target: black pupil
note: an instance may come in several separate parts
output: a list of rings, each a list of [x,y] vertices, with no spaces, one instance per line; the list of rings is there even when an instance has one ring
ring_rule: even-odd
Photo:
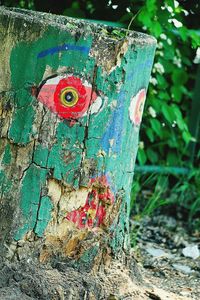
[[[68,103],[69,102],[73,101],[74,97],[72,92],[67,92],[65,95],[65,99]]]

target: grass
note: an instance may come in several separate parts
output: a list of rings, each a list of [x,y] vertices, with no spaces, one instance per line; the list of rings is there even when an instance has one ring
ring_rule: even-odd
[[[159,210],[162,214],[167,214],[176,218],[178,214],[182,216],[188,224],[189,229],[200,231],[200,219],[199,221],[200,213],[200,170],[194,169],[187,175],[177,176],[173,175],[159,174],[160,175],[154,173],[150,175],[136,174],[134,178],[134,182],[132,187],[131,200],[131,218],[137,221],[146,216],[150,216]],[[133,226],[131,237],[132,245],[135,245],[137,234],[137,228]]]

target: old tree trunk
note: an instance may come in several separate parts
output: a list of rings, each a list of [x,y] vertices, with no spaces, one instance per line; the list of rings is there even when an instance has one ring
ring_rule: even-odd
[[[6,299],[10,286],[17,299],[108,299],[114,295],[127,295],[133,293],[120,287],[130,280],[129,239],[128,223],[130,196],[138,139],[138,134],[155,48],[155,40],[147,35],[121,30],[64,17],[15,9],[9,10],[2,7],[0,11],[0,35],[1,39],[0,58],[0,182],[1,189],[0,204],[0,230],[1,275],[2,299]],[[117,276],[122,265],[128,270],[125,277]],[[111,273],[115,274],[111,282]],[[118,278],[123,278],[120,284]]]

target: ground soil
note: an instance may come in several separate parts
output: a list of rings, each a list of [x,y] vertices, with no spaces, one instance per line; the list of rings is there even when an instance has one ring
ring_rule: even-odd
[[[181,296],[185,299],[200,299],[200,257],[195,259],[190,257],[184,257],[182,250],[189,245],[200,247],[200,232],[197,230],[190,230],[186,221],[185,222],[183,217],[178,220],[170,216],[159,214],[152,217],[147,217],[139,221],[132,221],[132,242],[137,244],[133,249],[135,257],[140,267],[141,272],[144,278],[151,284],[166,291],[174,293]],[[174,298],[169,299],[173,300]]]
[[[200,258],[195,259],[184,257],[181,250],[188,245],[198,245],[200,241],[198,232],[190,233],[184,223],[173,218],[163,215],[157,215],[157,216],[145,218],[140,221],[132,220],[132,233],[131,237],[132,243],[136,242],[136,246],[132,248],[132,257],[127,266],[114,260],[107,262],[107,265],[95,272],[87,273],[83,270],[77,271],[66,266],[64,262],[57,263],[52,266],[45,264],[38,264],[38,262],[28,259],[22,261],[14,262],[7,261],[0,264],[0,300],[79,300],[146,300],[150,299],[159,300],[179,300],[200,299]],[[155,249],[159,251],[154,253]],[[180,270],[180,266],[184,267]]]

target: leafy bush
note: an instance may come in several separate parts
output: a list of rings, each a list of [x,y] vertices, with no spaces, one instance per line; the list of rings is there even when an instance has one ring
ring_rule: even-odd
[[[147,0],[140,13],[137,19],[137,24],[143,27],[149,33],[157,37],[158,43],[152,75],[141,129],[138,156],[138,162],[140,165],[149,164],[173,166],[182,166],[189,165],[190,153],[189,143],[194,142],[198,142],[191,135],[189,129],[189,122],[192,100],[192,95],[196,73],[196,67],[194,61],[196,50],[200,45],[200,30],[195,30],[196,22],[190,23],[190,28],[186,17],[190,14],[177,1],[167,0],[161,2],[157,0]],[[193,170],[187,175],[182,176],[160,175],[157,174],[147,175],[136,174],[132,191],[132,206],[135,214],[139,217],[152,214],[154,210],[164,205],[168,205],[168,209],[175,206],[174,213],[178,210],[185,211],[186,217],[189,221],[189,224],[199,226],[197,223],[200,211],[200,192],[199,170]],[[199,164],[200,152],[196,156],[195,165]]]
[[[148,96],[146,107],[144,114],[143,123],[141,130],[141,141],[138,156],[138,162],[142,165],[147,163],[156,164],[178,165],[181,166],[187,162],[189,154],[188,149],[189,142],[195,142],[188,129],[188,124],[191,108],[191,99],[195,76],[195,66],[193,62],[195,55],[195,50],[200,44],[200,35],[197,31],[188,28],[184,25],[185,17],[189,13],[180,6],[177,1],[170,0],[166,0],[161,3],[157,0],[147,0],[143,8],[138,17],[139,22],[144,29],[157,38],[158,43]]]

